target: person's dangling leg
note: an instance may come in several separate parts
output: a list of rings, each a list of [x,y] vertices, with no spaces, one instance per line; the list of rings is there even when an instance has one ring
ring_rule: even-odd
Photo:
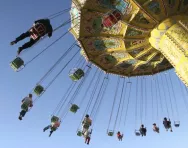
[[[9,44],[13,45],[22,40],[28,37],[30,37],[30,32],[28,31],[22,34]]]
[[[26,43],[23,45],[21,46],[23,47],[19,47],[17,52],[18,54],[19,55],[21,51],[30,47],[34,45],[39,39],[40,38],[33,40],[35,39],[30,38],[30,41]]]
[[[120,141],[122,141],[122,136],[120,136]]]
[[[49,136],[50,138],[51,134],[52,136],[53,130],[51,130]]]
[[[159,133],[159,127],[157,127],[157,133]]]
[[[43,129],[43,133],[44,132],[50,128],[51,128],[51,125],[49,125]]]
[[[140,130],[140,135],[143,136],[143,132],[144,131]]]
[[[25,110],[22,110],[21,113],[22,117],[24,117],[28,110],[29,109]]]
[[[22,120],[22,117],[24,117],[27,111],[23,110],[20,112],[19,120]]]
[[[82,131],[82,135],[84,135],[86,131],[86,128],[83,127]]]
[[[118,140],[120,141],[120,136],[118,136]]]
[[[87,137],[87,143],[89,146],[90,141],[90,137]]]

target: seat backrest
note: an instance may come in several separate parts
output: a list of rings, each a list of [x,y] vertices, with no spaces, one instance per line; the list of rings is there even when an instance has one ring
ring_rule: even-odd
[[[77,134],[77,136],[82,136],[82,132],[80,131],[78,131]]]
[[[86,122],[83,126],[84,128],[89,129],[90,125],[87,123]]]
[[[138,132],[135,133],[136,136],[140,136],[140,133]]]
[[[73,104],[72,107],[76,109],[80,108],[75,104]]]
[[[73,104],[70,109],[70,111],[76,113],[79,108],[76,104]]]
[[[113,136],[114,134],[114,132],[113,131],[109,131],[108,134],[108,136]]]
[[[179,127],[180,126],[180,122],[179,121],[175,121],[174,124],[175,127]]]
[[[175,127],[179,127],[181,125],[177,124],[174,124]]]
[[[76,75],[80,77],[84,75],[84,73],[82,69],[78,69],[75,73]]]
[[[55,116],[54,115],[51,119],[51,122],[54,122],[59,121],[59,117]]]
[[[27,111],[29,106],[27,105],[29,104],[23,103],[21,107],[23,110]]]

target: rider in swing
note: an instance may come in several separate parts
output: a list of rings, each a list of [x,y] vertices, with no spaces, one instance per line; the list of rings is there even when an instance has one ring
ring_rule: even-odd
[[[89,130],[89,128],[92,124],[92,120],[90,118],[88,114],[87,114],[82,122],[82,134],[84,135],[85,132]]]
[[[50,132],[49,137],[51,137],[52,133],[58,129],[60,127],[61,121],[58,120],[53,122],[52,123],[44,128],[43,131],[44,132],[49,129],[50,129]]]
[[[33,107],[33,105],[32,94],[29,94],[29,96],[24,98],[22,101],[21,109],[22,109],[19,116],[19,120],[23,120],[22,119],[28,111],[29,109],[29,108]]]
[[[123,134],[120,133],[120,131],[117,132],[117,137],[119,141],[122,141],[123,137]]]
[[[49,38],[50,37],[52,36],[53,29],[49,19],[41,19],[36,21],[35,21],[32,27],[26,32],[22,34],[9,44],[12,45],[13,45],[22,40],[28,37],[30,37],[30,41],[26,43],[20,47],[19,47],[17,52],[18,56],[21,52],[21,51],[32,46],[44,36],[47,34]]]

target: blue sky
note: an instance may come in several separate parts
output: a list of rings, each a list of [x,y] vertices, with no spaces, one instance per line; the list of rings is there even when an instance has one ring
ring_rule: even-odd
[[[84,105],[76,115],[69,113],[59,129],[51,138],[48,137],[48,133],[43,133],[42,128],[50,123],[50,117],[62,96],[66,91],[71,82],[68,76],[69,71],[73,66],[79,57],[79,54],[76,57],[60,76],[34,106],[33,110],[27,114],[23,121],[19,121],[18,117],[20,110],[20,102],[35,85],[45,73],[55,62],[66,49],[74,42],[74,39],[70,33],[59,42],[30,64],[22,71],[18,73],[15,72],[10,68],[9,63],[15,57],[18,46],[24,42],[22,42],[12,47],[9,44],[14,38],[30,27],[34,20],[48,16],[56,12],[70,7],[71,1],[65,0],[43,1],[34,0],[30,1],[18,0],[8,0],[0,2],[0,13],[1,22],[0,24],[1,32],[0,36],[1,40],[0,49],[1,49],[0,60],[1,73],[0,82],[0,111],[1,120],[0,124],[1,138],[1,146],[4,148],[8,148],[26,146],[27,148],[40,147],[50,148],[53,147],[88,147],[82,138],[76,136],[76,131],[85,108]],[[180,128],[174,128],[174,133],[166,132],[162,125],[162,118],[167,115],[164,101],[165,97],[162,94],[162,106],[163,112],[160,108],[159,114],[160,113],[159,117],[161,133],[159,135],[152,132],[152,122],[157,122],[156,109],[156,103],[154,109],[152,109],[151,100],[152,96],[150,84],[152,79],[151,77],[146,77],[146,81],[147,95],[147,109],[146,114],[143,112],[143,120],[148,130],[147,137],[135,137],[134,133],[135,127],[136,78],[131,78],[132,83],[132,89],[126,125],[125,127],[121,124],[118,128],[125,133],[123,142],[119,142],[116,137],[108,137],[106,134],[107,127],[113,100],[114,92],[117,80],[116,76],[110,76],[110,82],[102,105],[94,127],[91,143],[89,147],[93,148],[100,147],[109,147],[109,148],[117,146],[120,148],[127,147],[141,147],[148,148],[169,147],[173,148],[182,147],[186,147],[188,132],[187,124],[188,118],[186,107],[183,101],[183,96],[180,89],[176,75],[172,70],[170,73],[176,96],[179,111],[181,124]],[[66,26],[55,33],[51,39],[44,40],[23,54],[22,58],[26,61],[30,60],[36,54],[43,49],[67,30],[70,26]],[[89,90],[88,85],[94,73],[95,68],[93,68],[76,101],[82,98],[85,91]],[[68,13],[52,21],[53,26],[57,26],[70,17]],[[63,63],[66,63],[70,57],[64,58],[64,60],[49,78],[42,85],[47,85],[48,83],[58,71],[62,67]],[[161,89],[161,93],[168,91],[165,81],[164,73],[163,76],[164,84],[160,80],[159,84]],[[141,77],[139,77],[138,98],[140,101],[141,91],[140,85],[141,83]],[[167,94],[168,107],[172,120],[173,120],[172,112],[170,107],[168,93]],[[137,124],[138,129],[140,122],[139,114],[138,113]],[[119,99],[122,84],[122,80],[118,92]],[[176,111],[174,101],[171,102],[174,107],[173,111]],[[156,101],[156,95],[153,93],[154,100]],[[77,48],[74,48],[74,51],[69,56],[73,55],[73,54]],[[188,99],[185,90],[183,91],[186,95],[186,100]],[[117,110],[117,103],[116,105],[114,114]],[[166,90],[163,91],[162,84]],[[88,95],[86,99],[90,99]],[[114,122],[113,121],[111,125],[112,127]]]

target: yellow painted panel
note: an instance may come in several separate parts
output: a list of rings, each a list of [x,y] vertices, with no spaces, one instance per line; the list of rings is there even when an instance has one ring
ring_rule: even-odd
[[[188,59],[180,49],[179,50],[177,46],[175,46],[175,45],[170,38],[165,35],[162,38],[161,42],[160,43],[160,49],[161,51],[165,56],[171,64],[172,64],[176,71],[185,82],[185,83],[188,87]]]
[[[178,46],[182,47],[184,49],[182,49],[185,53],[188,49],[188,33],[183,27],[178,24],[176,24],[172,26],[168,31],[169,35],[174,37],[174,42],[176,42]]]

